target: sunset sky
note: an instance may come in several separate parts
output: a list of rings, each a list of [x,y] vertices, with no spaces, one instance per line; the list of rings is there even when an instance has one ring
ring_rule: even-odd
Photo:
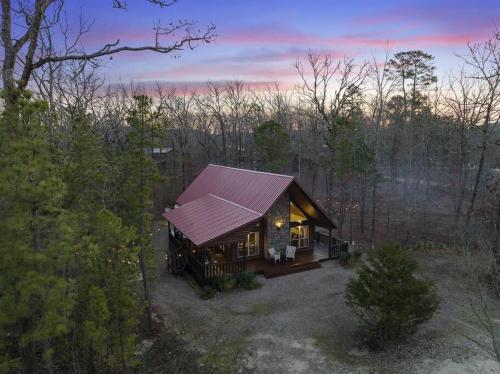
[[[200,27],[212,22],[216,25],[218,37],[214,43],[200,46],[193,51],[184,51],[175,57],[153,53],[127,53],[105,60],[104,74],[110,82],[124,82],[163,81],[181,87],[195,88],[208,80],[217,81],[238,78],[259,87],[275,81],[288,87],[297,82],[297,74],[293,67],[294,60],[305,55],[308,49],[330,53],[334,56],[352,55],[361,61],[374,55],[380,56],[388,40],[392,52],[419,48],[435,56],[440,76],[458,65],[454,54],[463,51],[467,41],[484,40],[500,22],[500,1],[487,0],[467,1],[398,1],[256,0],[248,1],[226,0],[180,0],[173,6],[161,9],[142,0],[128,0],[128,11],[112,9],[112,0],[75,1],[69,4],[71,14],[76,14],[81,5],[84,17],[94,21],[92,29],[85,37],[86,50],[90,51],[119,38],[122,44],[139,45],[153,42],[153,27],[159,21],[165,24],[182,18],[197,21]]]

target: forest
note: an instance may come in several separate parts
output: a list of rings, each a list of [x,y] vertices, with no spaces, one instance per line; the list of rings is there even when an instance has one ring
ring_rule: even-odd
[[[83,48],[78,39],[89,25],[82,23],[75,40],[70,39],[62,12],[64,1],[41,0],[31,3],[2,0],[2,111],[0,135],[0,372],[127,372],[138,365],[135,349],[141,337],[154,329],[152,293],[159,279],[152,235],[155,222],[208,163],[292,175],[337,220],[339,237],[369,249],[387,241],[408,245],[429,244],[491,253],[490,273],[498,277],[500,257],[500,33],[493,29],[488,39],[467,43],[455,57],[455,70],[437,77],[435,57],[424,50],[395,50],[389,45],[371,60],[352,57],[335,58],[318,50],[299,55],[290,70],[295,71],[298,84],[292,89],[275,84],[259,90],[236,78],[225,82],[208,80],[202,90],[175,89],[161,83],[110,83],[102,73],[103,58],[124,52],[152,51],[162,55],[196,47],[207,48],[217,37],[214,25],[197,26],[186,20],[156,28],[156,43],[132,48],[117,41],[90,52]],[[163,9],[175,2],[144,0]],[[124,11],[126,2],[110,0],[108,5]],[[62,35],[64,48],[54,43],[54,34]],[[21,33],[16,25],[24,20]]]

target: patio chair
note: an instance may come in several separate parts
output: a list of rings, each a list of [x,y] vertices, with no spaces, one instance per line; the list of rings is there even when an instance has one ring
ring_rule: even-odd
[[[295,260],[296,246],[287,245],[286,248],[286,260],[290,259],[289,258],[293,259],[294,262]]]
[[[279,262],[281,259],[281,253],[276,251],[275,248],[269,248],[268,251],[269,254],[271,259],[274,259],[274,263]]]

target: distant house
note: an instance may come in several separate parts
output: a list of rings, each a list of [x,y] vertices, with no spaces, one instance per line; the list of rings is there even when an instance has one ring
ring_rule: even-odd
[[[336,240],[331,234],[336,225],[308,194],[303,190],[292,176],[267,173],[209,164],[177,199],[178,207],[163,214],[169,225],[169,230],[172,243],[176,243],[180,251],[176,256],[185,255],[187,264],[199,279],[204,280],[226,273],[236,273],[246,270],[261,272],[268,277],[319,267],[320,261],[336,257],[340,250],[347,250],[346,244]],[[322,227],[329,235],[315,234],[315,227]]]

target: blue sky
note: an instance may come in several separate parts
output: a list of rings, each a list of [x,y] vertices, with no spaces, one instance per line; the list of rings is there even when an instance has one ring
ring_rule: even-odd
[[[68,3],[68,14],[78,14],[78,8],[82,9],[84,17],[95,22],[85,39],[85,49],[90,51],[119,38],[122,44],[136,45],[152,43],[153,39],[153,26],[159,22],[164,24],[179,19],[195,20],[200,27],[213,22],[216,26],[218,37],[214,43],[200,46],[193,51],[185,51],[173,57],[150,52],[137,54],[128,53],[105,60],[105,66],[102,71],[110,82],[166,81],[182,85],[188,82],[194,86],[209,80],[241,79],[257,86],[276,81],[285,86],[290,86],[298,80],[292,64],[296,59],[305,55],[308,49],[330,53],[334,56],[350,55],[360,61],[382,55],[387,41],[392,52],[414,49],[421,49],[435,56],[439,75],[457,67],[459,62],[455,55],[463,51],[467,42],[484,40],[500,23],[500,1],[485,0],[469,1],[393,1],[259,0],[250,1],[226,0],[180,0],[171,7],[161,9],[143,0],[128,0],[128,11],[112,9],[112,0],[75,0]]]

